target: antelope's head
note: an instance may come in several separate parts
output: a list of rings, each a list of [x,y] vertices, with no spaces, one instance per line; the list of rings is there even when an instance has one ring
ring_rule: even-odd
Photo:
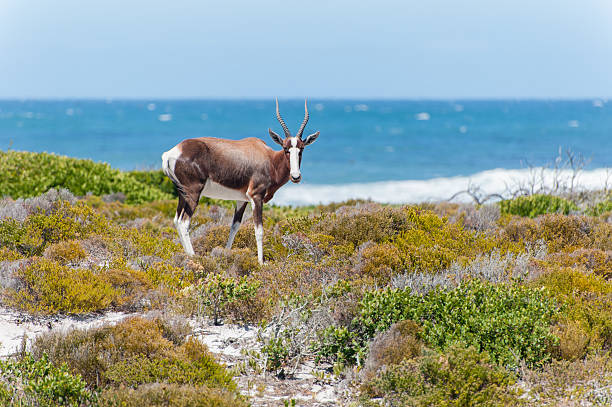
[[[269,133],[274,142],[282,146],[286,157],[289,161],[290,167],[290,178],[292,182],[299,183],[301,179],[301,175],[300,168],[302,153],[305,147],[313,143],[319,135],[319,132],[309,135],[305,140],[302,139],[302,135],[309,118],[306,99],[305,102],[305,114],[304,119],[295,137],[291,136],[289,129],[282,118],[279,111],[278,101],[276,98],[276,116],[284,131],[285,135],[284,139],[269,128]]]

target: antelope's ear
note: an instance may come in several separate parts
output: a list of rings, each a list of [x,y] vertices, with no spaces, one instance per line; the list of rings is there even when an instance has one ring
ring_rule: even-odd
[[[269,128],[269,133],[274,142],[275,142],[280,145],[283,146],[283,141],[281,137],[273,131],[270,129]]]
[[[304,144],[306,146],[313,143],[317,138],[319,135],[319,131],[318,131],[315,133],[310,135],[305,139]]]

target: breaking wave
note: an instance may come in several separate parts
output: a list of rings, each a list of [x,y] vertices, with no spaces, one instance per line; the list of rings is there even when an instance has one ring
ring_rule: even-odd
[[[470,186],[477,187],[482,195],[495,194],[506,196],[509,190],[516,190],[520,187],[551,188],[555,182],[567,187],[571,186],[573,173],[569,170],[555,171],[551,169],[534,168],[532,169],[496,169],[484,171],[470,176],[461,176],[423,180],[388,181],[365,183],[353,183],[336,185],[304,184],[297,185],[289,184],[278,191],[272,203],[280,205],[301,205],[324,204],[352,199],[368,199],[383,203],[415,203],[447,200],[462,191],[466,191]],[[591,190],[610,188],[612,181],[612,168],[602,168],[586,171],[581,171],[573,180],[574,189]],[[455,202],[471,202],[472,198],[466,194],[459,194],[451,200]]]

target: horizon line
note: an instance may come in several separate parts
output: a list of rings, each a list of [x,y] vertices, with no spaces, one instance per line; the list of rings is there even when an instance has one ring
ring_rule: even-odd
[[[557,97],[473,97],[315,97],[317,96],[299,97],[292,96],[290,97],[280,97],[279,100],[294,101],[301,101],[305,99],[311,100],[328,101],[433,101],[517,101],[585,101],[600,100],[605,101],[612,100],[612,96]],[[221,96],[209,97],[156,97],[136,96],[122,97],[0,97],[0,102],[16,102],[37,101],[98,101],[102,102],[125,101],[263,101],[274,100],[275,97],[225,97]]]

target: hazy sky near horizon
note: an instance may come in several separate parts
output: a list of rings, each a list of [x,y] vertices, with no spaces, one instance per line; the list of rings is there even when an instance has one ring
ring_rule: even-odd
[[[353,1],[339,0],[283,1],[279,0],[241,1],[153,0],[0,0],[0,98],[266,98],[270,97],[355,98],[579,98],[612,97],[612,2],[608,0],[521,0],[492,2],[488,0]]]

